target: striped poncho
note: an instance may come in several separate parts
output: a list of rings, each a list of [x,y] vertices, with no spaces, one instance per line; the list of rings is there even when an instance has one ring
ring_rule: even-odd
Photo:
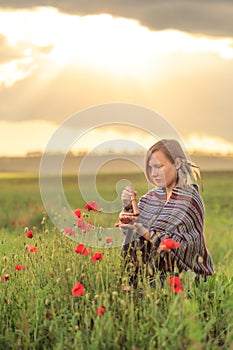
[[[142,196],[138,204],[140,212],[139,221],[147,228],[151,236],[150,242],[148,242],[152,249],[152,254],[150,254],[150,259],[156,258],[158,246],[165,238],[171,238],[175,241],[180,243],[179,248],[171,250],[170,257],[172,265],[177,267],[179,271],[188,270],[194,271],[198,278],[201,274],[206,280],[206,276],[214,274],[213,263],[211,257],[207,249],[203,232],[204,220],[204,206],[196,185],[191,185],[189,189],[174,188],[168,202],[166,202],[166,189],[155,189]],[[130,229],[122,230],[125,235],[125,239],[122,250],[126,252],[129,247],[129,242],[135,242],[135,237]],[[143,250],[142,242],[146,242],[140,238],[141,242],[139,248]],[[162,269],[160,264],[158,267]]]

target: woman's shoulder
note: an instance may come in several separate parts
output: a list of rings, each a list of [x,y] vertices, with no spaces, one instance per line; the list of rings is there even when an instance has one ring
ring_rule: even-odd
[[[155,197],[162,197],[166,195],[166,188],[152,188],[154,189],[150,189],[144,196]]]
[[[157,200],[165,200],[166,198],[166,193],[165,189],[151,189],[140,198],[140,201]]]
[[[195,184],[190,184],[190,185],[184,188],[182,187],[175,187],[172,192],[178,195],[182,195],[190,197],[201,197],[200,194],[199,190],[199,186],[198,185],[194,183]]]
[[[199,190],[199,186],[196,184],[191,184],[186,188],[182,188],[178,187],[174,189],[173,193],[180,199],[188,200],[188,201],[196,206],[200,207],[200,208],[204,209],[204,205],[203,200],[200,194]]]

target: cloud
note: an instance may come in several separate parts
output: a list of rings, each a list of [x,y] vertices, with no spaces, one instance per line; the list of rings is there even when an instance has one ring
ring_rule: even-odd
[[[22,54],[15,48],[10,45],[9,44],[7,38],[3,35],[0,34],[0,64],[8,62],[16,59],[22,56]]]
[[[43,0],[12,0],[9,2],[4,0],[0,0],[0,8],[5,9],[31,8],[36,7],[47,6],[54,7],[65,13],[82,15],[106,13],[116,16],[124,17],[134,19],[138,21],[144,26],[148,27],[153,30],[161,30],[169,28],[194,33],[202,33],[207,35],[220,36],[233,36],[232,26],[233,10],[233,4],[231,0],[224,0],[220,1],[214,0],[165,0],[161,1],[153,0],[109,0],[95,1],[73,0],[68,1],[64,0],[60,1],[54,0],[49,1]]]
[[[117,129],[110,124],[107,126],[97,127],[86,131],[86,133],[78,132],[78,128],[73,128],[63,127],[63,138],[60,137],[57,141],[53,143],[53,148],[49,147],[49,151],[60,152],[66,152],[71,151],[76,154],[87,150],[89,154],[115,152],[139,152],[143,155],[149,147],[157,141],[155,137],[146,131],[125,125],[118,126]],[[20,121],[16,122],[0,121],[0,128],[2,132],[0,147],[0,156],[22,156],[28,153],[37,153],[44,152],[51,138],[59,126],[53,123],[39,120]],[[217,136],[210,136],[206,134],[191,134],[183,138],[183,145],[187,152],[203,154],[233,155],[233,142],[228,142],[224,139]],[[63,140],[76,140],[66,147],[66,141],[63,145]]]
[[[187,148],[190,152],[196,152],[200,154],[210,154],[212,153],[220,155],[233,155],[233,143],[231,142],[227,142],[223,139],[218,137],[210,137],[207,135],[195,135],[193,134],[188,136],[185,141],[185,144]]]
[[[82,67],[66,67],[48,80],[41,75],[46,74],[38,69],[31,76],[2,91],[0,98],[0,115],[9,120],[43,119],[59,123],[83,109],[100,104],[114,102],[125,102],[145,106],[161,113],[178,130],[181,135],[204,133],[213,136],[217,135],[229,141],[233,141],[232,131],[233,127],[233,120],[231,116],[233,108],[232,92],[233,88],[233,80],[229,78],[229,73],[233,68],[233,60],[225,60],[223,65],[220,57],[199,53],[195,55],[177,53],[164,62],[159,76],[157,71],[151,71],[151,76],[145,80],[139,80],[133,77],[122,77],[106,74]],[[195,63],[202,62],[200,66]],[[134,116],[131,121],[134,122]]]
[[[118,37],[118,29],[113,40],[107,27],[102,27],[104,42],[101,50],[91,51],[94,47],[99,49],[99,33],[94,26],[88,33],[87,47],[91,49],[85,57],[90,61],[102,63],[101,67],[85,65],[85,59],[80,63],[81,54],[85,54],[85,38],[81,36],[81,45],[79,33],[71,29],[72,37],[69,36],[70,30],[69,23],[73,24],[72,19],[77,23],[78,17],[65,16],[52,10],[46,20],[53,22],[53,27],[50,32],[51,37],[43,34],[48,31],[43,10],[35,26],[29,25],[35,41],[31,42],[27,37],[24,41],[16,41],[14,47],[9,45],[4,36],[0,38],[2,45],[2,52],[8,53],[10,62],[4,62],[0,66],[3,72],[7,72],[5,64],[10,64],[12,77],[5,76],[5,80],[9,82],[8,86],[0,85],[0,119],[9,121],[30,120],[37,119],[60,123],[65,119],[83,109],[100,104],[114,102],[125,102],[145,106],[161,113],[172,123],[182,136],[195,133],[221,137],[232,143],[233,119],[230,117],[233,109],[232,93],[233,89],[233,81],[230,74],[233,69],[232,49],[221,40],[209,40],[193,36],[189,36],[185,33],[177,32],[173,39],[174,44],[178,43],[179,47],[171,45],[171,40],[168,35],[170,31],[164,31],[160,39],[161,46],[155,39],[161,32],[150,32],[143,27],[143,33],[149,34],[149,40],[143,40],[148,37],[141,36],[132,31],[131,37],[125,34],[130,45],[121,46],[122,37]],[[62,64],[58,67],[51,59],[52,55],[64,60],[63,53],[70,53],[71,47],[81,49],[69,64]],[[129,75],[121,74],[127,59],[127,49],[132,55],[127,63],[131,70]],[[111,56],[115,46],[119,49],[117,59],[114,63]],[[146,56],[147,43],[151,49],[148,60],[142,61]],[[43,18],[44,33],[39,26],[39,35],[36,29]],[[58,29],[57,23],[65,34],[61,39],[61,33]],[[145,10],[154,3],[145,2]],[[131,74],[142,69],[143,75]],[[55,26],[55,17],[58,13],[59,19]],[[54,32],[58,41],[52,42]],[[23,32],[27,29],[22,26],[18,26]],[[135,1],[135,7],[139,6],[139,2]],[[36,18],[35,10],[34,15],[33,24]],[[230,56],[226,60],[223,55]],[[92,24],[94,18],[89,18]],[[202,39],[204,44],[199,46]],[[162,48],[164,53],[158,52]],[[132,115],[132,122],[136,121]],[[129,6],[129,0],[125,6]],[[137,26],[136,21],[132,25]]]
[[[43,59],[48,55],[52,48],[52,46],[40,47],[35,46],[30,43],[24,42],[25,43],[20,43],[13,49],[6,47],[5,48],[0,46],[0,55],[3,50],[3,62],[0,61],[0,92],[4,97],[4,89],[9,87],[13,85],[18,81],[23,80],[32,75],[34,70],[36,70],[39,66],[43,67],[44,65]]]

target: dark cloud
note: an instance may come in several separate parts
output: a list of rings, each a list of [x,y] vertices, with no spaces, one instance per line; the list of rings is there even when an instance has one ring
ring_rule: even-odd
[[[233,4],[232,0],[165,0],[104,0],[100,1],[92,0],[52,0],[48,1],[44,0],[12,0],[10,1],[0,0],[0,8],[4,9],[11,8],[15,9],[30,8],[41,6],[51,6],[56,8],[63,12],[71,14],[85,15],[92,14],[107,13],[115,16],[119,16],[137,20],[143,25],[155,30],[161,30],[169,28],[176,29],[193,33],[202,33],[207,35],[228,36],[233,36],[233,28],[232,24],[233,12]]]

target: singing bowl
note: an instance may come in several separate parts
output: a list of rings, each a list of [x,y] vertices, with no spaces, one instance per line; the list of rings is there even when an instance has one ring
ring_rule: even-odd
[[[120,222],[124,224],[127,224],[133,222],[138,216],[138,214],[134,215],[136,214],[130,213],[120,213],[119,218]]]

